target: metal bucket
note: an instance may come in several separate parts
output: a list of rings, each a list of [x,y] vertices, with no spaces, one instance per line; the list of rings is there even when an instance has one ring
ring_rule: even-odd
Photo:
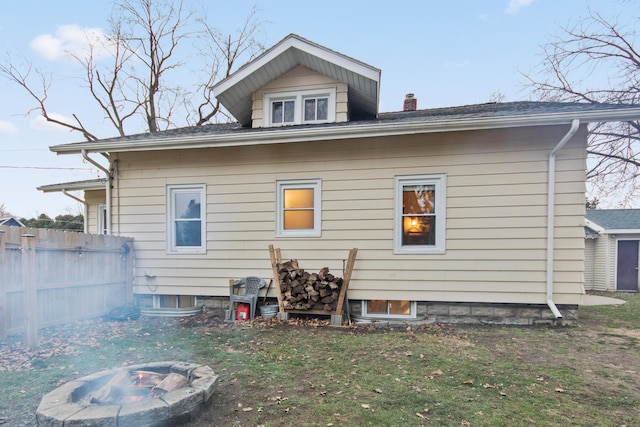
[[[259,307],[260,309],[260,313],[263,318],[270,318],[275,317],[279,310],[279,306],[277,305],[265,305]]]

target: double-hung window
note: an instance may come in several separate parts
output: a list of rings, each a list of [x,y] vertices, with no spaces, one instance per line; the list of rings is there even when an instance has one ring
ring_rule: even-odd
[[[315,180],[276,181],[277,204],[276,213],[276,237],[321,237],[321,180]]]
[[[395,219],[394,242],[394,253],[401,254],[445,253],[446,174],[433,174],[431,175],[399,176],[395,178]]]
[[[297,124],[335,122],[335,116],[336,88],[326,88],[328,89],[308,90],[292,92],[272,93],[268,93],[264,95],[264,102],[265,116],[267,119],[266,126],[277,126]]]
[[[205,192],[205,185],[169,185],[167,189],[167,236],[167,251],[171,253],[206,253],[206,248],[205,209],[206,205]]]

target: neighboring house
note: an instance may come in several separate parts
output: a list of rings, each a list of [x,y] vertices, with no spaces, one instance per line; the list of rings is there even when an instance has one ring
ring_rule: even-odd
[[[60,192],[80,203],[84,206],[84,232],[95,234],[109,234],[107,227],[106,185],[107,179],[98,179],[70,182],[40,186],[37,189],[45,193],[56,192]],[[75,193],[82,192],[82,197]]]
[[[0,226],[10,226],[25,227],[25,225],[15,217],[3,217],[1,218],[0,219]]]
[[[109,160],[110,180],[107,216],[112,234],[135,237],[136,262],[134,291],[140,303],[159,308],[190,306],[196,297],[227,297],[229,279],[250,275],[272,277],[268,246],[280,247],[284,259],[296,258],[307,272],[326,267],[340,276],[350,248],[359,248],[348,295],[352,315],[370,319],[423,319],[517,323],[553,322],[563,316],[573,319],[584,294],[584,232],[587,123],[640,119],[640,107],[625,105],[526,102],[500,103],[416,110],[417,99],[410,94],[404,101],[404,111],[379,113],[380,70],[292,34],[213,88],[217,99],[238,121],[51,147],[57,154],[105,155]]]
[[[603,210],[586,210],[585,241],[585,290],[638,292],[639,278],[640,209],[619,209]]]

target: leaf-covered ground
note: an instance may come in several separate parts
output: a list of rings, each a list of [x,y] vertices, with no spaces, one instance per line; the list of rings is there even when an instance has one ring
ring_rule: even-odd
[[[117,322],[94,319],[41,331],[41,347],[29,350],[16,336],[0,343],[0,422],[13,426],[35,426],[34,414],[42,395],[70,380],[104,369],[152,361],[181,360],[210,365],[219,376],[218,386],[209,404],[188,426],[441,426],[590,425],[607,426],[640,425],[640,297],[626,294],[627,304],[618,307],[582,308],[578,326],[561,328],[482,327],[433,325],[419,328],[330,327],[327,321],[315,319],[293,319],[286,323],[272,319],[247,323],[224,323],[219,312],[212,311],[182,319],[144,318],[131,322]]]

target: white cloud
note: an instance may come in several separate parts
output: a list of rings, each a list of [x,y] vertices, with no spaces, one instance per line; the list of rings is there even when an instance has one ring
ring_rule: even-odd
[[[91,47],[93,47],[93,58],[96,59],[109,55],[109,43],[107,38],[101,28],[83,28],[76,24],[70,24],[59,27],[54,35],[50,34],[44,34],[37,37],[30,43],[31,48],[38,54],[48,60],[56,60],[73,56],[84,58],[88,57]]]
[[[37,117],[30,122],[30,127],[35,130],[40,131],[51,132],[49,131],[67,132],[70,130],[63,126],[47,121],[42,115],[38,115]],[[66,122],[71,123],[71,119],[59,114],[53,113],[49,113],[50,117],[57,120]]]
[[[13,124],[12,123],[0,120],[0,135],[13,135],[18,133],[19,129]]]
[[[505,12],[507,14],[512,15],[516,15],[522,8],[531,6],[536,0],[510,0],[509,4]]]

